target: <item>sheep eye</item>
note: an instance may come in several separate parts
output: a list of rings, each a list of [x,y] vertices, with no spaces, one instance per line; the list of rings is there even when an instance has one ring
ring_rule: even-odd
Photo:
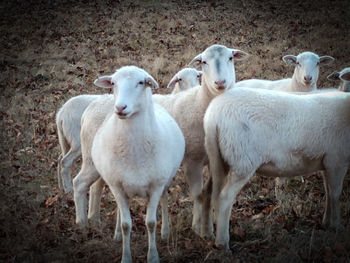
[[[206,61],[202,61],[202,64],[207,64],[207,62]]]
[[[317,66],[319,66],[320,62],[317,62]]]
[[[178,80],[179,82],[183,80],[181,79],[180,77]]]
[[[116,84],[113,82],[111,82],[111,85],[114,86]]]
[[[142,85],[144,85],[144,83],[145,82],[141,81],[137,84]]]
[[[229,59],[229,61],[232,61],[233,59],[232,55]]]

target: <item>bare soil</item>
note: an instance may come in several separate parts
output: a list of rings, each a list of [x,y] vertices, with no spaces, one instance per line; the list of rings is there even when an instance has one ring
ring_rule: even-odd
[[[1,121],[0,204],[0,261],[7,262],[116,262],[121,261],[121,244],[112,240],[115,221],[115,202],[107,188],[102,203],[102,225],[79,231],[74,222],[75,212],[72,197],[64,194],[57,187],[56,169],[59,150],[54,119],[58,108],[68,99],[79,94],[100,94],[105,92],[92,85],[93,80],[103,74],[107,74],[124,65],[132,64],[144,68],[156,78],[161,87],[165,87],[173,75],[207,47],[215,43],[242,50],[251,55],[246,61],[236,63],[237,80],[253,78],[278,79],[292,76],[293,68],[285,65],[281,59],[283,55],[311,51],[321,55],[331,55],[337,60],[330,66],[322,67],[320,71],[319,88],[334,87],[339,83],[327,81],[326,76],[349,65],[350,4],[348,0],[290,1],[251,1],[247,0],[198,2],[190,1],[119,1],[19,0],[0,2],[0,117]],[[230,252],[218,250],[211,241],[200,239],[191,230],[191,202],[181,168],[169,191],[171,197],[169,205],[172,234],[168,241],[161,241],[158,228],[158,251],[163,262],[350,262],[350,176],[345,177],[341,199],[342,231],[335,232],[324,229],[321,224],[325,203],[325,197],[321,174],[291,180],[282,194],[280,203],[274,196],[274,179],[256,176],[241,192],[232,212]],[[132,254],[135,262],[145,262],[147,251],[147,232],[144,224],[145,206],[141,200],[132,202],[133,229],[132,238]],[[73,174],[79,171],[79,162]]]

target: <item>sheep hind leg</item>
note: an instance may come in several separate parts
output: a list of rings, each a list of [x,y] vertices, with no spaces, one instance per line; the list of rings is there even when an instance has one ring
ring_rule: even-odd
[[[341,228],[340,215],[340,203],[339,198],[341,194],[343,183],[343,181],[347,171],[347,167],[342,167],[340,168],[328,168],[323,174],[324,186],[326,194],[326,207],[322,223],[324,225],[333,229],[337,229]]]
[[[100,207],[102,194],[105,183],[103,179],[99,178],[96,182],[91,185],[90,189],[89,202],[88,219],[95,224],[99,224],[101,223],[100,214]]]
[[[237,195],[242,188],[250,179],[254,174],[254,172],[244,176],[238,175],[231,173],[218,197],[217,218],[216,241],[215,240],[216,246],[226,248],[224,249],[229,249],[229,223],[232,206],[236,200]]]
[[[162,214],[162,218],[161,233],[161,237],[163,240],[167,240],[169,237],[170,230],[169,229],[168,210],[168,194],[167,189],[165,189],[160,199]]]
[[[156,232],[157,220],[156,215],[158,204],[164,188],[162,187],[158,187],[158,188],[154,190],[150,197],[147,209],[146,218],[146,224],[148,232],[148,243],[149,247],[148,248],[147,261],[150,262],[154,263],[159,262],[159,257],[158,252],[156,246]]]
[[[57,169],[57,176],[59,189],[64,189],[63,181],[62,176],[62,172],[61,174],[62,167],[61,163],[63,155],[61,153],[58,158]]]
[[[82,168],[78,175],[74,178],[73,182],[74,192],[74,199],[76,211],[76,223],[83,226],[87,226],[88,222],[87,217],[87,193],[91,184],[95,182],[99,178],[99,174],[91,162],[89,165],[84,164],[84,162]]]
[[[184,164],[184,170],[185,176],[187,179],[189,185],[190,195],[192,197],[193,201],[193,211],[192,228],[193,230],[196,234],[200,235],[200,224],[201,224],[200,220],[202,208],[202,203],[201,205],[200,197],[202,190],[203,186],[202,167],[203,167],[202,162],[200,162],[192,160],[187,160]]]
[[[71,176],[72,167],[73,163],[81,154],[81,148],[79,147],[72,147],[68,152],[66,155],[64,155],[61,161],[62,176],[64,189],[67,193],[71,193],[73,192],[73,188]]]

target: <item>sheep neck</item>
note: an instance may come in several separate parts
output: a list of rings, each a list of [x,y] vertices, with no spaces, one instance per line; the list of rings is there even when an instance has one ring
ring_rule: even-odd
[[[300,92],[306,92],[314,90],[316,90],[316,83],[312,83],[312,85],[308,86],[307,86],[301,81],[296,77],[296,74],[293,74],[292,80],[289,89],[289,91]]]

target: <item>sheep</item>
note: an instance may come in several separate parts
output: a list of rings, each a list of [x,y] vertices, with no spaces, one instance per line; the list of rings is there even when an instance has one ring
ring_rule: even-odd
[[[103,123],[99,128],[93,140],[91,155],[97,173],[89,174],[80,173],[73,179],[74,191],[74,198],[76,206],[76,223],[85,225],[87,221],[86,208],[86,196],[89,186],[101,176],[108,185],[117,202],[120,215],[123,239],[123,245],[122,262],[131,262],[130,242],[131,220],[128,201],[133,197],[139,196],[148,200],[146,223],[149,239],[149,246],[147,258],[149,262],[159,262],[155,239],[156,221],[156,212],[159,201],[163,193],[170,184],[178,169],[184,156],[185,142],[182,132],[177,124],[167,111],[160,106],[153,103],[151,88],[158,88],[157,82],[145,71],[135,66],[124,66],[111,75],[101,77],[94,81],[95,85],[105,88],[113,88],[114,98],[114,104]],[[86,112],[93,109],[89,107],[83,115],[90,114]],[[84,129],[89,127],[82,126],[82,134]]]
[[[172,94],[178,93],[178,92],[186,90],[186,89],[200,85],[200,81],[202,74],[202,72],[197,70],[193,68],[184,68],[174,75],[174,76],[170,81],[167,87],[167,88],[172,89]]]
[[[216,245],[228,248],[229,243],[229,219],[232,206],[238,193],[255,173],[270,176],[283,176],[287,177],[306,174],[320,170],[324,170],[324,182],[326,194],[326,208],[323,219],[323,224],[332,228],[340,227],[340,212],[339,197],[341,193],[343,180],[349,166],[350,156],[350,94],[341,92],[326,92],[311,94],[299,95],[260,89],[244,88],[235,88],[214,99],[208,108],[204,118],[205,140],[205,145],[209,160],[210,173],[213,182],[212,191],[212,203],[216,217]]]
[[[233,60],[239,61],[244,59],[248,56],[245,52],[220,45],[212,45],[203,52],[196,56],[190,63],[190,65],[201,64],[203,73],[201,85],[176,94],[161,95],[157,94],[153,94],[153,100],[165,108],[178,123],[185,137],[186,145],[185,156],[183,162],[184,173],[189,185],[190,195],[194,201],[193,210],[192,228],[196,234],[201,234],[201,221],[200,223],[201,209],[201,194],[203,186],[202,167],[206,160],[206,154],[204,146],[204,141],[203,118],[207,107],[212,99],[234,85],[236,79]],[[91,187],[90,191],[89,214],[89,218],[97,222],[100,220],[99,211],[103,182],[100,181]]]
[[[316,54],[312,52],[303,52],[297,56],[291,55],[287,55],[282,58],[287,65],[291,65],[293,62],[296,66],[292,78],[288,78],[279,80],[269,80],[251,79],[237,82],[236,87],[247,87],[268,89],[281,91],[292,92],[313,92],[317,90],[317,84],[319,73],[319,65],[322,64],[328,65],[334,62],[334,58],[330,56],[322,56],[320,57]],[[276,189],[275,187],[276,196],[279,197],[279,190],[286,181],[286,178],[281,178],[277,177],[275,181],[276,183]]]
[[[292,78],[277,80],[271,81],[273,80],[250,79],[241,81],[236,83],[236,87],[250,87],[268,89],[284,91],[297,92],[307,92],[312,91],[317,89],[317,83],[319,72],[319,65],[321,64],[328,65],[334,62],[334,58],[330,56],[322,56],[320,57],[316,54],[312,52],[303,52],[297,56],[291,55],[287,55],[283,57],[283,61],[289,65],[293,63],[297,65],[296,66]]]
[[[350,77],[349,79],[350,73],[350,67],[346,67],[348,68],[344,68],[342,71],[338,72],[334,72],[327,77],[330,80],[340,80],[341,82],[339,86],[339,90],[345,92],[350,92]]]
[[[58,160],[58,180],[59,188],[64,190],[69,193],[73,192],[73,188],[71,180],[71,172],[72,166],[75,160],[81,155],[80,138],[80,133],[81,127],[80,123],[81,117],[84,111],[89,104],[101,95],[79,95],[68,100],[59,110],[56,115],[56,122],[59,144],[61,149],[61,153]]]
[[[91,102],[102,96],[103,95],[79,95],[68,100],[59,110],[56,116],[56,121],[58,137],[62,153],[59,157],[58,162],[58,178],[59,188],[68,193],[72,193],[73,189],[71,177],[71,171],[74,161],[81,156],[80,137],[81,123],[81,117],[84,111]],[[200,84],[201,72],[191,68],[184,68],[175,74],[169,83],[167,88],[173,88],[172,93],[176,93],[198,85]],[[113,96],[110,95],[111,102],[113,102]]]

